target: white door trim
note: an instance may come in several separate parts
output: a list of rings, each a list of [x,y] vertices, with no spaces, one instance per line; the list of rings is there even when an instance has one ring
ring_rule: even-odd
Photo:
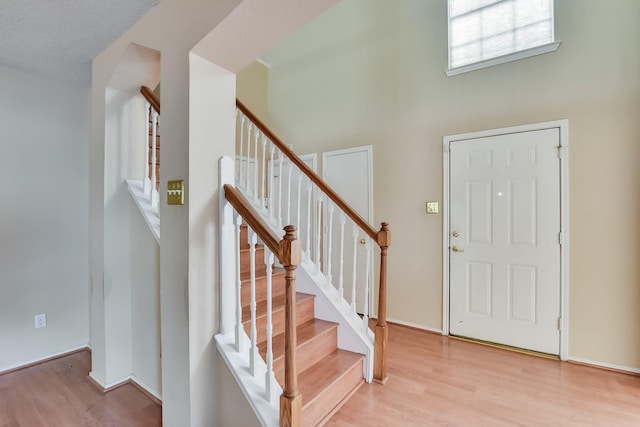
[[[307,161],[311,161],[311,166],[310,166],[313,171],[317,173],[317,153],[311,153],[307,154],[299,155],[297,156],[304,162],[308,164]]]
[[[443,137],[443,230],[442,243],[443,265],[443,276],[442,335],[449,335],[449,222],[450,200],[449,188],[450,184],[449,149],[451,142],[462,140],[557,128],[560,134],[560,207],[561,213],[560,217],[562,238],[560,261],[561,282],[560,309],[560,360],[568,360],[569,312],[569,184],[569,149],[569,128],[568,119],[560,120],[474,132],[447,136]]]

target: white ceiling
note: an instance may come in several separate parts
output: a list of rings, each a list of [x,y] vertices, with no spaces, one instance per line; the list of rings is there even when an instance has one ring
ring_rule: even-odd
[[[158,0],[0,0],[0,65],[6,66],[63,81],[80,86],[90,85],[91,77],[91,61],[114,40],[134,24],[151,8],[157,4]]]

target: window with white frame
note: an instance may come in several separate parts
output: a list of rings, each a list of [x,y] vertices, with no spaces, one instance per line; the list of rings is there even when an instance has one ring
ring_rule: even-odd
[[[559,44],[554,38],[553,0],[448,0],[449,14],[449,66],[448,75],[456,74],[556,50]]]

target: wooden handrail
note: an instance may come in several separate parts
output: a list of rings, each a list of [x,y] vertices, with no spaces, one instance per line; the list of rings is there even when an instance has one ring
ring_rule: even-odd
[[[225,184],[223,188],[225,192],[225,197],[252,230],[254,230],[259,237],[274,255],[282,262],[280,255],[280,239],[274,234],[266,223],[241,193],[233,186],[229,184]]]
[[[141,86],[140,92],[142,95],[149,103],[155,111],[159,114],[160,114],[160,102],[158,98],[154,92],[152,90],[145,86]]]
[[[326,195],[371,238],[378,244],[378,232],[365,220],[310,168],[307,164],[303,161],[288,147],[258,118],[243,104],[240,100],[236,99],[236,107],[265,135]]]

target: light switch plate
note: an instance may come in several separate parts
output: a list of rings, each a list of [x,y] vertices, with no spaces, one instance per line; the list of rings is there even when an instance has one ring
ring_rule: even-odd
[[[426,202],[426,213],[429,214],[438,214],[439,210],[438,203],[437,201],[430,201]]]
[[[172,181],[168,181],[167,186],[167,205],[184,205],[184,180],[174,180]]]

